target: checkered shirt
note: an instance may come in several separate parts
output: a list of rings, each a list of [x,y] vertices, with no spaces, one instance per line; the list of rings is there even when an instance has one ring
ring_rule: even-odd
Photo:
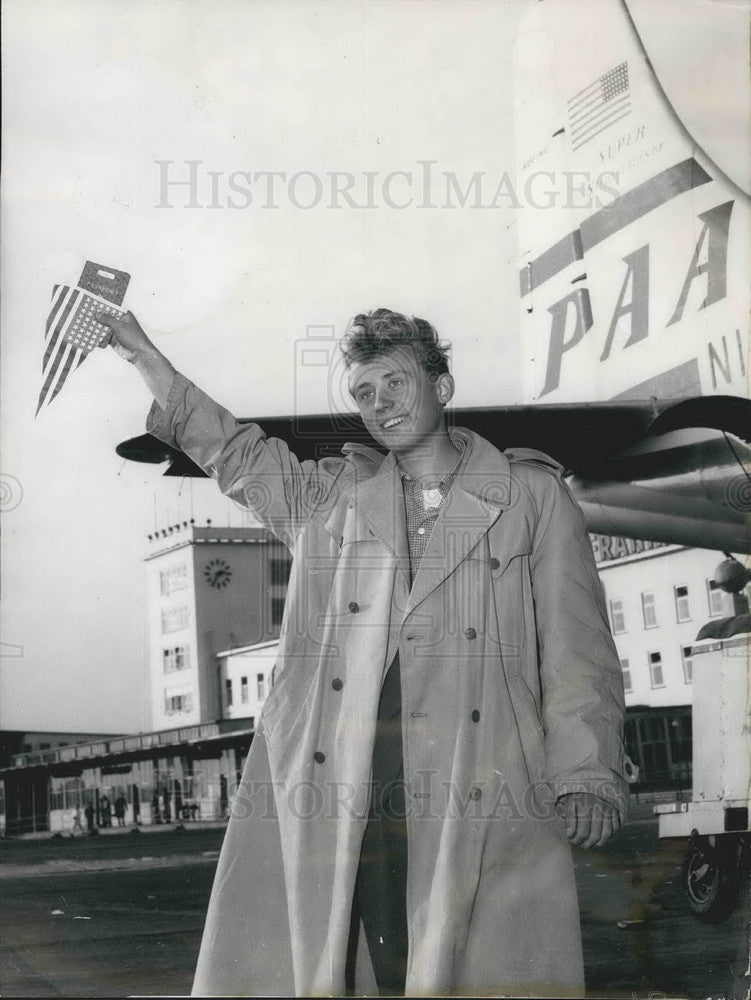
[[[406,524],[410,561],[410,584],[413,582],[428,544],[432,530],[458,473],[464,457],[464,449],[462,446],[462,455],[454,468],[436,487],[440,494],[440,501],[435,506],[425,507],[423,499],[423,491],[419,481],[403,473],[401,475],[405,507]]]

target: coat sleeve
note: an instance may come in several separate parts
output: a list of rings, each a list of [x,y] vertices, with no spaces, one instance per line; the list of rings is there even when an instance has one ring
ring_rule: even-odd
[[[531,558],[532,583],[538,645],[547,776],[556,797],[571,792],[588,791],[614,804],[625,819],[628,801],[625,752],[623,743],[624,703],[622,675],[618,656],[607,619],[605,599],[582,512],[566,484],[555,474],[537,469],[534,474],[536,482],[533,492],[539,510]]]
[[[147,417],[146,428],[148,432],[171,446],[179,448],[217,482],[221,491],[233,500],[252,511],[259,521],[292,549],[297,534],[311,516],[334,502],[346,460],[337,458],[300,462],[283,440],[267,437],[256,423],[239,423],[233,415],[181,374],[175,373],[164,411],[155,400]]]

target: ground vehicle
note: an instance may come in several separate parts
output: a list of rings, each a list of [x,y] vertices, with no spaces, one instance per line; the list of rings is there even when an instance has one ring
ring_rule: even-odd
[[[751,633],[745,632],[723,638],[709,638],[696,642],[693,647],[693,793],[691,802],[677,802],[654,806],[659,818],[659,837],[689,837],[688,849],[683,868],[684,885],[691,910],[698,919],[707,922],[719,922],[728,916],[738,900],[739,891],[748,891],[746,880],[751,859],[751,827],[748,820],[751,788]]]

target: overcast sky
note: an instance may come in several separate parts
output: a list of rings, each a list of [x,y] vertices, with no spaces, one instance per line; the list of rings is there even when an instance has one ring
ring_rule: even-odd
[[[149,726],[144,670],[143,558],[146,532],[191,514],[240,519],[210,483],[164,481],[158,468],[122,462],[113,452],[117,442],[141,432],[150,399],[135,373],[111,352],[95,351],[48,409],[35,420],[44,325],[53,283],[76,281],[87,258],[132,274],[126,303],[177,367],[239,414],[247,416],[327,409],[345,398],[320,369],[306,370],[295,361],[309,327],[330,327],[338,337],[351,314],[382,305],[429,317],[455,346],[456,404],[518,402],[520,393],[514,214],[510,209],[420,207],[445,201],[445,173],[465,184],[477,170],[493,178],[514,173],[511,55],[523,2],[351,2],[136,0],[129,2],[5,0],[3,29],[2,420],[3,595],[0,724],[3,728],[130,731]],[[189,179],[187,160],[195,161],[195,190],[168,182]],[[425,196],[426,170],[441,189]]]

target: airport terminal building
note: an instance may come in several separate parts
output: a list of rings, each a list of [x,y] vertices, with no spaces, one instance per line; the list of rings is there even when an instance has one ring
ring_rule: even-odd
[[[262,527],[216,527],[185,520],[149,534],[144,558],[152,731],[136,734],[20,734],[0,761],[0,823],[8,835],[46,830],[69,832],[74,828],[76,808],[91,803],[96,827],[115,823],[114,802],[125,799],[125,824],[224,819],[237,788],[258,717],[273,680],[279,631],[291,562],[287,548]]]
[[[714,582],[714,573],[723,554],[708,550],[594,534],[590,536],[606,598],[610,625],[619,654],[627,709],[625,740],[630,756],[640,769],[640,786],[650,788],[689,788],[691,784],[692,734],[691,709],[693,698],[691,649],[698,632],[708,622],[733,614],[732,599]]]
[[[125,825],[225,819],[235,796],[257,720],[274,679],[279,632],[291,562],[287,548],[262,527],[216,527],[184,521],[148,535],[145,559],[152,731],[136,734],[17,734],[0,760],[0,822],[8,835],[44,830],[72,832],[77,811],[90,803],[94,826],[113,824],[113,803],[121,800]],[[712,578],[722,554],[708,550],[592,534],[593,550],[605,591],[610,623],[620,658],[627,709],[626,746],[641,772],[637,790],[687,788],[691,781],[692,642],[705,622],[729,614],[727,599]]]

